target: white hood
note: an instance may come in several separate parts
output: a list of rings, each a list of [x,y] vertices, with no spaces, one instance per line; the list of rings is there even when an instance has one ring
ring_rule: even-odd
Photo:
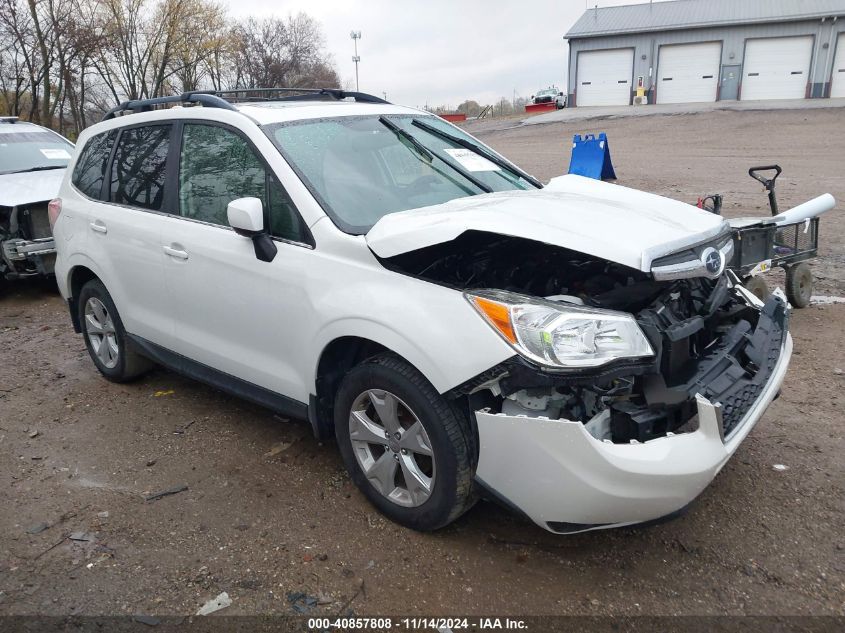
[[[67,170],[63,168],[49,170],[0,175],[0,206],[12,207],[30,203],[50,200],[57,197],[61,183]]]
[[[498,192],[456,199],[444,204],[386,215],[378,221],[366,235],[367,244],[379,257],[386,258],[455,239],[466,231],[475,230],[528,239],[573,250],[648,272],[654,259],[717,236],[728,224],[719,216],[678,201],[620,186],[574,175],[554,178],[543,190]]]

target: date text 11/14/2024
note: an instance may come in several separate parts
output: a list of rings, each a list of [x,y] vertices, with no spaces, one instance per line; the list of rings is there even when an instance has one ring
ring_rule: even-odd
[[[436,630],[441,633],[464,630],[524,630],[528,628],[524,620],[513,618],[483,617],[478,618],[408,617],[393,618],[389,617],[348,617],[344,618],[308,618],[308,629],[320,631],[335,630],[402,630]]]

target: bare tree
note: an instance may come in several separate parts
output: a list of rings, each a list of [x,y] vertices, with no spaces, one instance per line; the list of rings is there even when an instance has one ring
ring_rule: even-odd
[[[234,39],[236,46],[234,60],[235,87],[242,88],[273,87],[306,87],[310,86],[335,87],[339,85],[339,78],[330,61],[323,51],[323,39],[318,23],[306,14],[300,13],[282,20],[274,18],[263,20],[249,19],[235,28]]]
[[[0,0],[0,113],[9,112],[52,127],[72,136],[85,128],[95,115],[126,99],[148,98],[189,90],[287,86],[336,86],[340,83],[331,58],[325,54],[320,24],[302,13],[282,19],[259,20],[251,19],[231,27],[224,8],[214,0]]]

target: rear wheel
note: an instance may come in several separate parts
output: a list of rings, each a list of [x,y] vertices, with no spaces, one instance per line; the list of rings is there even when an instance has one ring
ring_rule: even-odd
[[[97,368],[104,377],[115,382],[124,382],[134,379],[150,369],[153,363],[136,352],[129,346],[125,330],[116,308],[104,285],[97,278],[85,283],[80,292],[78,304],[79,318],[88,352]]]
[[[803,308],[809,306],[811,299],[814,285],[812,272],[808,264],[804,263],[799,263],[788,268],[786,278],[786,293],[789,301],[795,308]]]
[[[387,517],[407,527],[423,531],[435,530],[455,520],[473,504],[470,431],[464,417],[452,404],[445,400],[419,372],[403,360],[391,355],[380,355],[352,369],[343,380],[335,400],[335,431],[342,456],[352,479],[370,501]]]
[[[743,281],[743,286],[750,292],[762,301],[766,301],[769,297],[771,293],[767,283],[762,276],[753,276]]]

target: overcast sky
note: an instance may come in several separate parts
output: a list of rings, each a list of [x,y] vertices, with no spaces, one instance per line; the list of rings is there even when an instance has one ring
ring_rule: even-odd
[[[496,102],[500,97],[529,96],[537,90],[552,84],[565,87],[567,50],[563,36],[585,10],[585,0],[310,0],[274,0],[225,0],[234,16],[285,16],[289,13],[306,12],[321,22],[328,52],[332,55],[342,81],[354,81],[353,44],[349,34],[352,29],[363,32],[358,44],[361,58],[359,69],[360,90],[381,96],[384,91],[391,102],[415,106],[457,105],[466,99],[474,99],[482,104]],[[600,7],[637,3],[637,0],[588,0],[587,5]]]

